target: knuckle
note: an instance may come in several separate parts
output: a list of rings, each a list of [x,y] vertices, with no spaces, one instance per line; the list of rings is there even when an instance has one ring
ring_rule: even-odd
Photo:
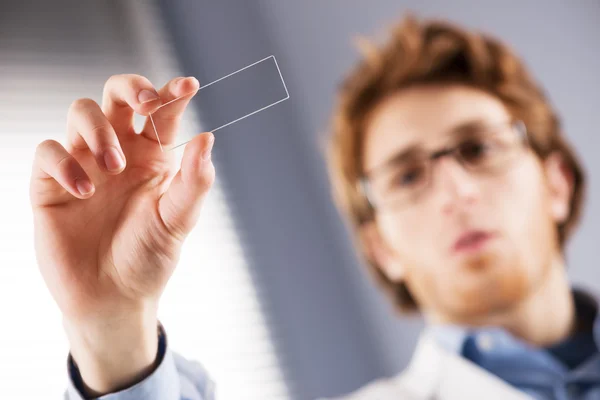
[[[128,82],[145,83],[149,84],[151,82],[145,76],[138,74],[124,74],[120,76]]]
[[[126,107],[124,106],[135,107],[137,103],[138,92],[143,89],[154,89],[149,79],[141,75],[133,74],[122,74],[120,75],[112,75],[106,82],[103,91],[103,105],[105,106],[114,102],[119,106]]]
[[[109,77],[105,83],[104,89],[105,87],[105,89],[111,86],[117,82],[123,80],[125,80],[128,75],[126,74],[114,74]]]
[[[76,163],[77,163],[75,159],[71,156],[67,154],[60,157],[59,158],[56,162],[56,170],[58,171],[59,175],[70,175],[74,168]]]
[[[50,150],[55,147],[59,144],[58,142],[52,139],[46,139],[37,145],[35,153],[36,157],[44,157],[45,154]]]
[[[93,141],[100,146],[107,146],[112,143],[111,132],[111,127],[106,123],[93,123],[89,129],[88,134],[93,137]]]
[[[106,82],[104,89],[105,92],[110,89],[117,86],[152,86],[149,79],[144,76],[136,74],[118,74],[116,75],[112,75]]]
[[[215,181],[216,176],[215,175],[214,165],[211,163],[209,167],[205,167],[206,169],[201,175],[199,179],[199,185],[202,190],[207,191],[212,187]]]
[[[153,87],[152,83],[151,82],[147,77],[140,75],[133,75],[133,81],[137,83],[141,86],[146,87]]]
[[[123,74],[114,74],[116,75],[111,75],[106,81],[103,88],[103,96],[104,98],[109,97],[110,92],[112,91],[114,87],[119,86],[119,82],[122,82],[127,80],[127,75]]]
[[[95,101],[89,98],[81,98],[76,100],[70,105],[68,114],[69,116],[73,116],[75,114],[83,113],[87,111],[96,105]]]
[[[57,142],[55,140],[51,139],[46,139],[39,143],[36,148],[37,151],[43,151],[50,147],[55,146],[55,145]]]

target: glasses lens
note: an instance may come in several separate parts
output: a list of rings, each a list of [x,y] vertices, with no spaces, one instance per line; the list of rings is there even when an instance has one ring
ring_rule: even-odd
[[[481,132],[464,140],[457,148],[458,156],[468,167],[475,168],[492,168],[499,167],[513,155],[514,155],[517,144],[516,136],[514,131],[506,129],[502,131],[493,131]]]
[[[493,125],[474,129],[461,139],[450,152],[444,150],[442,156],[453,152],[464,167],[477,171],[494,173],[503,168],[517,154],[522,142],[522,136],[513,125],[508,123],[503,125]],[[428,188],[435,159],[439,158],[434,153],[434,157],[424,154],[416,156],[409,160],[403,160],[387,166],[384,170],[378,171],[377,177],[373,176],[369,179],[368,192],[371,201],[378,207],[395,207],[416,201]]]
[[[387,205],[393,205],[405,202],[416,196],[427,184],[429,174],[427,160],[419,159],[409,161],[395,164],[390,166],[375,179],[373,179],[372,191],[373,196],[378,204]]]

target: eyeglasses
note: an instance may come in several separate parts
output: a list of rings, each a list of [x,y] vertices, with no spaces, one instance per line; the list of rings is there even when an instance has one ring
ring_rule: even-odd
[[[447,156],[451,156],[468,171],[479,174],[488,174],[500,172],[507,167],[507,163],[511,161],[525,149],[528,141],[526,127],[522,121],[506,121],[502,123],[490,124],[476,123],[468,124],[458,129],[456,135],[459,139],[455,145],[432,152],[427,153],[414,149],[403,152],[395,157],[390,161],[370,171],[361,178],[359,182],[360,188],[373,208],[398,208],[405,207],[418,202],[431,186],[433,178],[433,170],[435,161]]]

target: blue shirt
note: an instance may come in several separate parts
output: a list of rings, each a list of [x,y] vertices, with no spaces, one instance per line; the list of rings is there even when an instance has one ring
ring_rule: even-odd
[[[536,348],[514,337],[502,329],[494,327],[479,329],[471,329],[458,326],[440,326],[430,327],[439,343],[450,351],[462,356],[537,399],[578,400],[600,399],[600,319],[597,314],[597,304],[591,297],[580,291],[574,291],[577,317],[581,329],[567,340],[549,348]],[[100,397],[101,400],[214,400],[214,385],[205,370],[199,363],[190,361],[171,351],[168,346],[165,333],[161,326],[159,332],[159,364],[155,371],[144,380],[127,389]],[[83,400],[81,378],[70,355],[68,361],[69,381],[65,400]]]
[[[600,319],[597,314],[597,303],[592,297],[581,291],[573,290],[578,326],[577,332],[561,343],[545,348],[534,347],[498,327],[492,327],[476,329],[457,326],[438,326],[430,328],[438,342],[448,350],[463,357],[502,379],[508,383],[537,399],[577,400],[600,399]]]
[[[158,365],[154,372],[141,382],[121,391],[103,396],[96,399],[103,400],[215,400],[214,384],[201,364],[186,359],[180,355],[171,351],[168,346],[165,331],[160,324],[158,338]],[[68,366],[69,378],[67,390],[65,394],[65,400],[77,400],[90,399],[83,396],[82,379],[70,354],[67,361]]]

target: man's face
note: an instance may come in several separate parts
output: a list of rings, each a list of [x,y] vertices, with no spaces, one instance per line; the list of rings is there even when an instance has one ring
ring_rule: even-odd
[[[568,213],[568,184],[559,162],[542,163],[520,138],[510,124],[511,116],[500,100],[482,91],[462,86],[421,86],[402,90],[381,102],[372,114],[367,125],[363,157],[365,171],[374,171],[369,180],[376,207],[375,236],[370,246],[384,272],[394,281],[404,281],[422,309],[458,321],[468,322],[508,308],[530,293],[543,279],[557,253],[556,223],[565,219]],[[477,166],[478,157],[486,157],[488,139],[492,145],[489,154],[501,154],[501,163],[493,168],[465,168],[451,156],[440,157],[433,162],[429,179],[425,179],[418,160],[425,159],[425,154],[462,144],[462,154]]]

